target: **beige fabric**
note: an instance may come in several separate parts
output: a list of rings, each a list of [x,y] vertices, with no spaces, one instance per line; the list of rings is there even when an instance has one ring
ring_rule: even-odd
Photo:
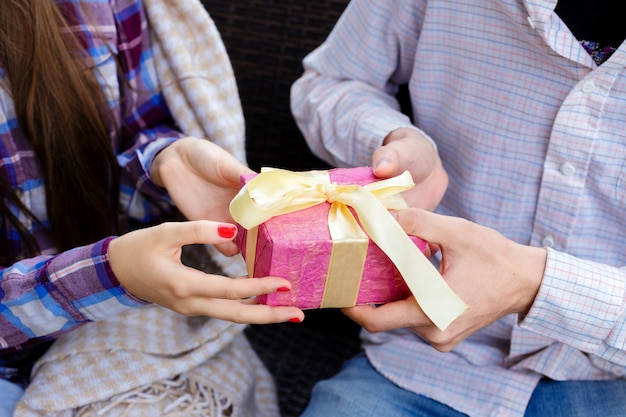
[[[16,409],[14,417],[125,416],[147,417],[210,416],[275,417],[279,415],[273,381],[242,333],[243,325],[209,318],[187,318],[157,305],[136,309],[108,320],[86,325],[58,339],[33,369],[33,380]]]
[[[234,73],[226,50],[215,24],[199,0],[144,0],[147,15],[151,30],[151,37],[157,72],[166,102],[179,126],[186,135],[210,140],[228,151],[245,164],[246,160],[245,147],[245,124]],[[241,256],[226,257],[209,245],[208,250],[211,256],[227,275],[235,277],[246,274],[245,262]]]
[[[245,132],[243,115],[233,70],[224,45],[216,27],[203,5],[197,0],[143,0],[151,30],[151,38],[157,72],[164,96],[173,115],[183,132],[191,136],[208,139],[226,149],[245,164]]]

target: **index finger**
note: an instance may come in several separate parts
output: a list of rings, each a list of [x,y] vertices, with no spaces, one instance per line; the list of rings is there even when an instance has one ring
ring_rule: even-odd
[[[475,246],[475,239],[479,226],[463,218],[433,213],[419,208],[410,208],[395,211],[394,216],[405,232],[410,235],[416,236],[441,247],[444,246],[444,242],[455,242]]]

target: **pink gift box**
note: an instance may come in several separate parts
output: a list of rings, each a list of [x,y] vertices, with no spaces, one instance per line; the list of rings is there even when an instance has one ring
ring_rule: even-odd
[[[253,277],[276,276],[288,279],[292,285],[291,291],[274,293],[257,297],[260,303],[275,306],[293,305],[303,309],[321,308],[333,244],[328,227],[328,218],[330,203],[325,202],[309,208],[273,217],[258,227],[258,232]],[[380,304],[406,298],[410,295],[410,291],[394,265],[383,251],[369,239],[356,305],[365,304]],[[365,185],[377,181],[369,167],[347,169],[339,168],[328,171],[332,181],[342,185],[349,184]],[[243,255],[246,259],[246,243],[249,232],[240,225],[236,241]],[[411,239],[422,252],[426,251],[427,245],[424,240],[411,236]],[[256,174],[242,176],[242,185],[251,180]],[[349,307],[352,305],[334,305],[326,307]]]

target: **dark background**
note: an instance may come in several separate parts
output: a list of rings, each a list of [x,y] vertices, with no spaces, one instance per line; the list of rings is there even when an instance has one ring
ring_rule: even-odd
[[[290,85],[302,74],[302,58],[322,43],[347,5],[348,0],[338,1],[283,0],[269,1],[220,1],[202,0],[221,34],[232,63],[240,94],[246,125],[248,161],[251,168],[258,171],[262,165],[296,170],[323,169],[329,166],[311,154],[291,115],[289,104]]]

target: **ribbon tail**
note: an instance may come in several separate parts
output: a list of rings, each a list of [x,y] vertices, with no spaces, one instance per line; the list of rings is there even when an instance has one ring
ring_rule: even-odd
[[[386,208],[381,205],[374,195],[365,190],[361,190],[342,200],[354,208],[365,231],[370,237],[392,261],[404,279],[420,307],[435,325],[443,331],[457,318],[469,308],[451,289],[437,270],[421,251],[414,244]]]

